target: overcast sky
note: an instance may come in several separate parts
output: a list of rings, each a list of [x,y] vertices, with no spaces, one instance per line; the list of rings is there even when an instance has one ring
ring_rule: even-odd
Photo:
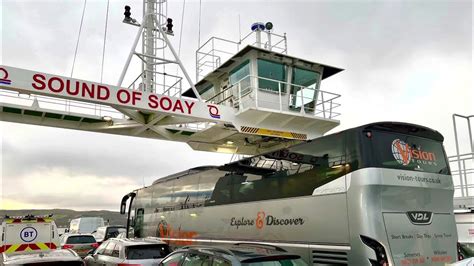
[[[474,114],[474,96],[472,82],[473,27],[472,23],[473,9],[471,1],[289,1],[202,1],[201,42],[214,35],[237,40],[239,36],[239,15],[243,34],[247,33],[251,24],[256,21],[272,21],[276,33],[287,32],[290,55],[343,68],[343,72],[323,81],[321,89],[341,94],[341,125],[338,130],[378,121],[402,121],[424,125],[440,131],[446,137],[445,146],[448,154],[455,154],[451,115],[455,113],[467,115]],[[70,208],[79,210],[102,209],[118,210],[121,197],[132,190],[152,182],[159,177],[195,166],[227,163],[231,159],[229,155],[193,151],[187,144],[0,122],[1,150],[0,209],[37,208]],[[83,4],[82,0],[15,1],[3,0],[1,4],[1,64],[65,76],[70,75]],[[101,55],[106,9],[106,0],[88,0],[73,77],[99,82]],[[132,5],[132,16],[141,20],[141,0],[111,1],[105,60],[104,83],[116,84],[137,29],[122,23],[124,4]],[[199,1],[186,1],[184,25],[180,25],[183,0],[169,2],[169,17],[174,18],[175,33],[183,26],[181,57],[188,71],[194,76],[194,58],[198,40],[198,19]],[[178,47],[179,33],[171,41]]]

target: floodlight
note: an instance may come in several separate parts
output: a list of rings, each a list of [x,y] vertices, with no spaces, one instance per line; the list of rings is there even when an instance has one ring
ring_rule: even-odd
[[[167,18],[167,22],[166,27],[168,35],[169,34],[173,34],[173,29],[172,31],[173,26],[172,22],[174,21],[170,18]]]
[[[124,20],[129,21],[131,20],[131,11],[130,13],[131,7],[127,5],[123,8],[125,8],[125,12],[124,13],[125,17]]]
[[[273,29],[273,25],[272,22],[267,22],[265,25],[265,29],[269,31]]]

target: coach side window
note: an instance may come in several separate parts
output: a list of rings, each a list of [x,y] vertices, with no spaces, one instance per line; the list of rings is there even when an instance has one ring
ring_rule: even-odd
[[[346,137],[345,147],[346,153],[346,170],[347,172],[351,172],[361,168],[361,151],[360,146],[361,146],[359,138],[360,135],[358,131],[347,131],[346,133],[345,131]]]
[[[153,190],[153,198],[152,203],[155,208],[158,208],[154,211],[158,212],[161,212],[170,208],[173,206],[171,202],[173,194],[173,186],[174,181],[167,181],[169,182],[158,183],[152,186]]]
[[[304,167],[306,171],[300,171],[281,180],[282,192],[283,197],[293,197],[298,196],[311,195],[314,189],[332,181],[339,177],[343,176],[346,172],[346,159],[344,147],[344,134],[341,133],[320,138],[303,145],[298,145],[289,149],[289,153],[298,154],[300,159],[292,159],[295,163],[299,162]]]

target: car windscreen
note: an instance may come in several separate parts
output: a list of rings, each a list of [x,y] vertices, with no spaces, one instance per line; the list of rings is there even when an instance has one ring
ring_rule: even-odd
[[[308,264],[298,256],[272,256],[268,257],[264,257],[248,259],[242,262],[242,266],[307,266]]]
[[[92,236],[71,236],[67,238],[66,244],[84,244],[95,243],[96,241],[94,237]]]
[[[370,149],[372,154],[370,162],[371,166],[378,167],[399,169],[444,174],[450,174],[443,147],[441,142],[423,137],[388,132],[378,131],[372,131],[371,137],[368,140]]]
[[[132,260],[147,259],[158,259],[163,258],[169,254],[170,252],[168,245],[162,244],[152,244],[148,245],[140,245],[128,246],[125,248],[126,252],[126,259]]]
[[[121,227],[112,227],[107,229],[107,233],[106,238],[109,239],[107,238],[112,238],[117,236],[121,233],[126,231],[126,229]]]

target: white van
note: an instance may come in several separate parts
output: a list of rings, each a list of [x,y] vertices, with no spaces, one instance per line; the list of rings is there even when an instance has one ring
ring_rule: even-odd
[[[14,217],[10,216],[6,216],[3,221],[1,227],[1,231],[0,254],[4,255],[9,254],[26,253],[30,252],[47,251],[58,248],[59,244],[59,237],[56,225],[51,215],[47,216],[35,216],[29,215],[27,216],[18,216]]]
[[[105,225],[104,220],[102,217],[80,217],[82,218],[78,218],[71,220],[69,229],[69,233],[91,233],[97,230],[97,228]]]

